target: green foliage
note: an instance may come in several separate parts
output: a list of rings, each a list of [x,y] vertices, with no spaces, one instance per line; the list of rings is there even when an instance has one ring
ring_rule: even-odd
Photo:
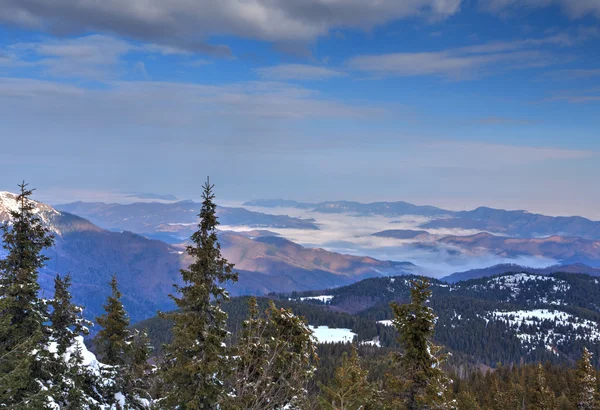
[[[233,371],[228,380],[228,387],[232,390],[224,404],[224,408],[241,410],[280,409],[284,408],[295,409],[306,408],[309,384],[313,377],[317,361],[316,348],[311,331],[305,322],[290,310],[277,308],[272,301],[262,316],[255,299],[249,298],[249,317],[245,322],[233,350]]]
[[[118,289],[118,282],[115,274],[110,281],[111,291],[111,295],[107,298],[107,302],[104,306],[105,312],[102,316],[96,318],[97,323],[102,327],[95,340],[101,360],[104,363],[113,366],[123,366],[126,362],[126,353],[128,348],[129,338],[129,333],[128,329],[129,323],[129,319],[121,300],[122,295]]]
[[[412,280],[411,297],[411,302],[403,305],[391,304],[394,315],[393,323],[399,334],[399,341],[403,349],[403,353],[395,355],[395,362],[397,369],[390,374],[388,383],[390,399],[393,408],[412,410],[437,409],[451,408],[446,397],[446,391],[449,381],[441,368],[442,357],[438,355],[440,348],[432,342],[435,327],[436,317],[431,308],[427,306],[428,301],[431,296],[430,284],[426,279]]]
[[[597,381],[596,372],[592,364],[592,355],[585,347],[581,358],[577,363],[577,369],[576,371],[578,384],[577,395],[577,406],[579,410],[587,410],[598,409],[600,406],[600,398],[597,389]]]
[[[381,408],[382,404],[376,389],[368,380],[368,371],[362,367],[357,348],[353,346],[351,356],[344,353],[341,366],[336,369],[333,379],[326,385],[320,384],[321,394],[319,398],[320,407],[324,410],[373,410]]]
[[[194,259],[189,268],[180,270],[185,285],[175,287],[180,296],[171,295],[178,308],[177,312],[167,315],[173,322],[173,342],[167,347],[166,365],[163,372],[167,395],[161,405],[166,408],[193,409],[218,409],[218,403],[224,399],[226,394],[223,382],[230,370],[225,342],[228,336],[226,328],[227,315],[220,307],[222,301],[229,299],[229,295],[220,284],[237,280],[237,274],[233,272],[233,266],[222,257],[216,230],[218,223],[212,185],[207,181],[204,186],[202,207],[199,216],[200,220],[197,231],[191,237],[193,245],[187,247],[187,253]]]
[[[7,252],[6,258],[0,261],[0,403],[9,408],[44,408],[48,405],[44,391],[49,390],[48,358],[47,345],[49,334],[44,324],[48,319],[46,302],[39,298],[38,272],[47,260],[41,252],[52,245],[53,239],[34,212],[35,204],[29,198],[32,192],[24,182],[20,187],[20,193],[17,198],[18,210],[11,212],[12,226],[6,225],[2,226],[2,234],[3,246]]]

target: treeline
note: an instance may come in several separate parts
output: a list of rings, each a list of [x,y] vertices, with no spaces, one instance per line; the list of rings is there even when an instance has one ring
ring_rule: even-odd
[[[180,409],[284,410],[305,409],[358,410],[499,409],[599,409],[597,375],[587,349],[575,370],[556,370],[550,366],[501,367],[493,372],[464,371],[460,374],[448,372],[447,355],[433,341],[437,318],[429,303],[432,292],[426,279],[412,279],[408,303],[391,303],[393,328],[396,332],[394,345],[384,349],[362,345],[317,345],[305,317],[317,324],[324,320],[319,307],[284,301],[279,305],[268,299],[241,298],[226,311],[223,306],[230,300],[223,284],[238,280],[233,265],[222,257],[217,235],[218,223],[212,185],[207,181],[204,187],[198,227],[186,249],[193,263],[181,271],[182,283],[171,296],[177,306],[177,311],[160,314],[162,320],[149,322],[147,328],[164,335],[158,354],[152,352],[152,344],[146,333],[130,326],[115,276],[110,282],[111,292],[104,306],[105,313],[95,320],[102,327],[94,340],[99,361],[84,347],[83,337],[88,332],[81,308],[72,303],[69,291],[70,277],[56,276],[54,299],[46,300],[39,297],[38,273],[46,261],[42,251],[52,245],[53,239],[34,211],[30,190],[23,183],[18,200],[18,209],[11,212],[12,224],[3,226],[3,243],[8,255],[0,264],[0,409]],[[330,312],[332,320],[342,327],[360,327],[362,335],[380,337],[382,329],[366,319]]]

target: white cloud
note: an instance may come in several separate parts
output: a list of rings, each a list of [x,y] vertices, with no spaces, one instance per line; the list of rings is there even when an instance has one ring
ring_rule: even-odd
[[[300,64],[282,64],[274,66],[261,68],[257,70],[260,77],[270,80],[321,80],[345,76],[345,73],[325,67]]]
[[[194,51],[203,51],[221,54],[229,52],[226,47],[207,43],[207,39],[214,35],[225,34],[276,42],[306,42],[328,33],[331,29],[344,27],[368,29],[377,25],[403,18],[418,16],[429,19],[444,18],[459,12],[461,0],[236,0],[129,0],[124,2],[120,0],[91,1],[87,0],[54,0],[50,6],[46,0],[0,0],[0,21],[42,30],[80,32],[98,31],[117,34],[149,42],[163,44]]]

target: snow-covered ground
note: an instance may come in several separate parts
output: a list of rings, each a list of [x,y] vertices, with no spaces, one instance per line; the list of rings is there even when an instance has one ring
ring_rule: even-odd
[[[327,326],[309,326],[318,342],[319,343],[351,343],[357,334],[353,333],[350,329],[340,328],[330,328]]]
[[[391,320],[381,320],[379,321],[376,322],[385,326],[393,326],[393,321]]]
[[[504,321],[517,332],[517,337],[521,340],[523,344],[533,347],[543,343],[546,349],[552,351],[554,347],[561,345],[570,340],[584,340],[588,342],[596,343],[600,342],[600,331],[596,322],[580,318],[559,310],[537,309],[532,310],[506,311],[496,311],[490,312],[490,319]],[[550,327],[541,325],[551,323]]]
[[[301,301],[310,300],[318,300],[324,303],[328,303],[332,300],[334,296],[330,295],[319,295],[321,296],[317,296],[301,297],[300,299]]]

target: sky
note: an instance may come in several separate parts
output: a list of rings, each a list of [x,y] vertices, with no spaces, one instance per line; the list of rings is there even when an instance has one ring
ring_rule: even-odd
[[[36,187],[41,198],[54,203],[77,199],[106,199],[132,192],[174,194],[181,198],[198,198],[202,183],[209,174],[221,199],[284,198],[311,201],[347,199],[363,201],[400,200],[464,210],[482,205],[560,215],[581,215],[600,220],[600,160],[600,0],[127,0],[26,0],[0,0],[0,190],[12,191],[23,178]]]

